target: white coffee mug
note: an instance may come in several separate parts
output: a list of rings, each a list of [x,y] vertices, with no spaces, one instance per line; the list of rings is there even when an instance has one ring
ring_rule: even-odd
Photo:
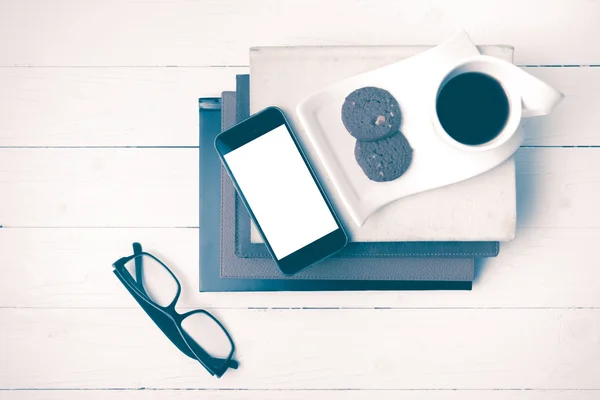
[[[453,67],[446,73],[438,86],[437,94],[432,101],[432,106],[433,123],[436,131],[444,141],[462,150],[471,152],[476,151],[485,151],[500,147],[514,137],[517,132],[522,132],[518,128],[522,117],[528,117],[546,115],[562,100],[563,94],[535,77],[527,73],[517,66],[497,58],[483,55],[477,55],[462,61]],[[483,73],[493,78],[500,83],[508,99],[509,109],[504,127],[495,138],[485,143],[477,145],[464,144],[454,139],[443,127],[438,117],[436,109],[438,96],[443,87],[452,79],[462,74],[474,72]]]

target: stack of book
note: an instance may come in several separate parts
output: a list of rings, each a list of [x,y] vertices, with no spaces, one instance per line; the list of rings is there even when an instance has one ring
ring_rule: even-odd
[[[513,239],[516,225],[516,203],[514,163],[512,159],[492,171],[460,183],[402,199],[379,211],[362,227],[353,227],[350,233],[351,241],[343,251],[292,277],[285,277],[279,271],[253,227],[248,213],[241,202],[214,149],[214,137],[223,130],[248,117],[252,113],[271,105],[281,107],[291,121],[303,147],[311,147],[295,115],[295,105],[305,97],[338,80],[408,57],[426,49],[420,46],[405,47],[335,47],[257,48],[250,51],[250,75],[238,75],[235,92],[224,92],[221,99],[200,99],[200,291],[229,291],[398,290],[471,289],[474,276],[474,258],[497,256],[500,241]],[[342,206],[317,159],[308,150],[308,156],[336,208]],[[512,49],[505,46],[482,46],[480,52],[512,61]]]

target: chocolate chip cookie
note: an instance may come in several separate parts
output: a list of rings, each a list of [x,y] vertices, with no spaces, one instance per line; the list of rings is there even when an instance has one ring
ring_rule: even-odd
[[[364,87],[354,91],[347,96],[343,104],[341,115],[343,124],[350,134],[358,140],[369,141],[377,140],[385,138],[397,132],[401,123],[401,116],[399,104],[395,98],[387,91],[376,87]]]
[[[413,151],[406,137],[401,132],[398,132],[386,138],[375,141],[357,141],[355,145],[355,159],[365,174],[370,180],[378,182],[386,182],[394,180],[400,177],[409,167],[411,163]]]

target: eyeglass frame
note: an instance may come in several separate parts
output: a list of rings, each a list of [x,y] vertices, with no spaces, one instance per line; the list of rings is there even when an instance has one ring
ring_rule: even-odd
[[[230,368],[237,369],[240,364],[232,358],[235,351],[235,345],[228,331],[212,314],[205,310],[199,309],[180,314],[174,309],[181,295],[181,284],[173,272],[161,261],[151,254],[143,251],[140,243],[133,243],[134,255],[120,258],[113,263],[114,273],[140,306],[158,327],[181,352],[200,363],[210,374],[219,378]],[[195,314],[204,314],[213,320],[224,332],[231,345],[231,350],[226,359],[213,358],[193,339],[186,333],[182,326],[183,319]],[[143,268],[140,261],[142,256],[147,256],[162,265],[173,278],[177,285],[177,292],[170,304],[166,306],[162,306],[153,301],[147,293],[143,284]],[[125,265],[134,259],[136,276],[135,280]],[[215,362],[221,362],[215,367]]]

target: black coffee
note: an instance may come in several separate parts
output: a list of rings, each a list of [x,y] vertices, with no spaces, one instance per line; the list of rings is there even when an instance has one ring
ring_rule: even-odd
[[[478,145],[486,143],[494,139],[503,129],[507,121],[509,113],[509,104],[507,96],[502,86],[497,80],[486,74],[477,72],[468,72],[456,76],[446,83],[439,93],[436,106],[438,118],[445,131],[458,142],[468,145]]]

